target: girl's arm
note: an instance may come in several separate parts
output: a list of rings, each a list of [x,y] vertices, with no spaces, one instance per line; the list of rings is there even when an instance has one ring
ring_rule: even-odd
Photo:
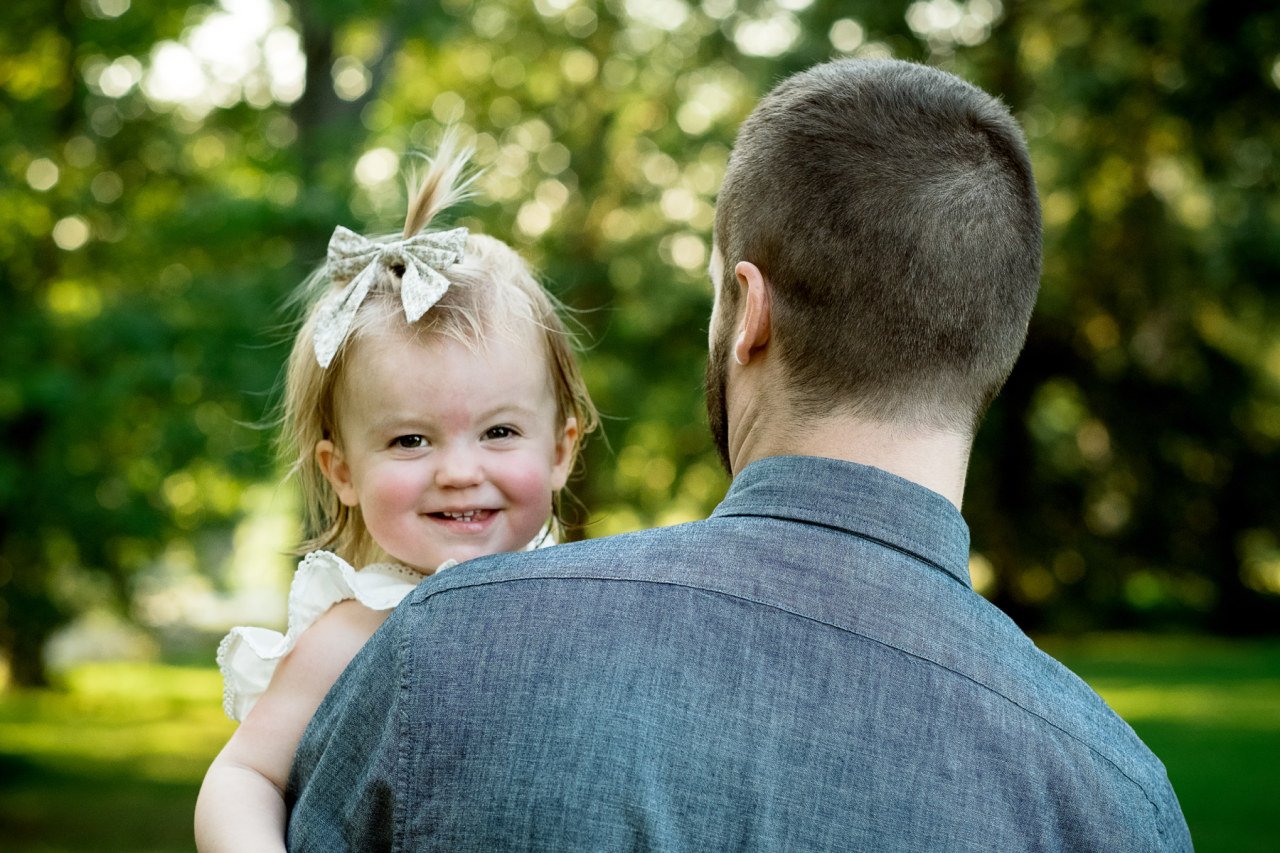
[[[196,845],[201,853],[225,851],[284,851],[286,820],[284,790],[296,748],[311,717],[341,672],[392,611],[374,611],[350,599],[334,606],[303,633],[294,649],[280,661],[270,684],[208,770],[199,794],[195,814]]]

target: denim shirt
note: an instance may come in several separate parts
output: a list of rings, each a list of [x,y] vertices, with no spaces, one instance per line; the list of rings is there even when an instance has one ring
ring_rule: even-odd
[[[1092,690],[1037,648],[1006,616],[973,591],[968,580],[968,529],[957,509],[938,494],[874,468],[814,457],[772,457],[745,468],[709,520],[470,562],[424,581],[357,656],[315,715],[298,749],[288,789],[290,850],[1029,851],[1190,851],[1188,830],[1162,765]]]

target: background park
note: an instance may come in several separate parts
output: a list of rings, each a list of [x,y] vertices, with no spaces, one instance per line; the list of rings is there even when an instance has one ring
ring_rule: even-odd
[[[458,210],[455,222],[506,239],[530,258],[582,327],[587,381],[606,420],[573,487],[584,537],[703,517],[727,487],[706,434],[700,389],[711,293],[705,276],[715,195],[737,124],[780,76],[834,56],[905,57],[953,70],[1005,99],[1026,128],[1041,192],[1047,238],[1042,293],[1024,357],[980,433],[964,509],[972,528],[974,585],[1105,696],[1165,762],[1200,851],[1280,850],[1280,454],[1280,5],[1255,1],[945,0],[288,0],[6,0],[0,15],[0,835],[11,851],[190,850],[190,814],[203,769],[230,732],[211,658],[229,624],[281,624],[298,528],[293,492],[272,452],[274,391],[291,331],[284,298],[320,259],[335,224],[370,232],[397,231],[405,202],[399,163],[456,123],[476,148],[479,196]]]

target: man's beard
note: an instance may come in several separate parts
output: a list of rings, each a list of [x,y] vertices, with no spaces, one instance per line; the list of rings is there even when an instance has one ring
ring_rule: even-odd
[[[732,477],[733,473],[729,456],[726,389],[728,353],[731,335],[727,334],[716,335],[713,345],[709,349],[704,381],[708,421],[713,441],[724,469]]]

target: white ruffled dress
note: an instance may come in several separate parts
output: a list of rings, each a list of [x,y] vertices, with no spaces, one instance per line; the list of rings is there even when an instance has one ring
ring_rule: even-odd
[[[287,630],[285,634],[263,627],[235,627],[221,641],[217,654],[217,662],[224,679],[224,711],[233,720],[242,721],[266,689],[279,662],[293,649],[302,633],[322,615],[339,602],[352,599],[373,610],[392,610],[423,579],[423,575],[404,566],[387,563],[373,564],[358,570],[331,551],[315,551],[306,555],[299,565],[292,582],[288,598]],[[438,571],[455,565],[455,561],[447,561]]]

